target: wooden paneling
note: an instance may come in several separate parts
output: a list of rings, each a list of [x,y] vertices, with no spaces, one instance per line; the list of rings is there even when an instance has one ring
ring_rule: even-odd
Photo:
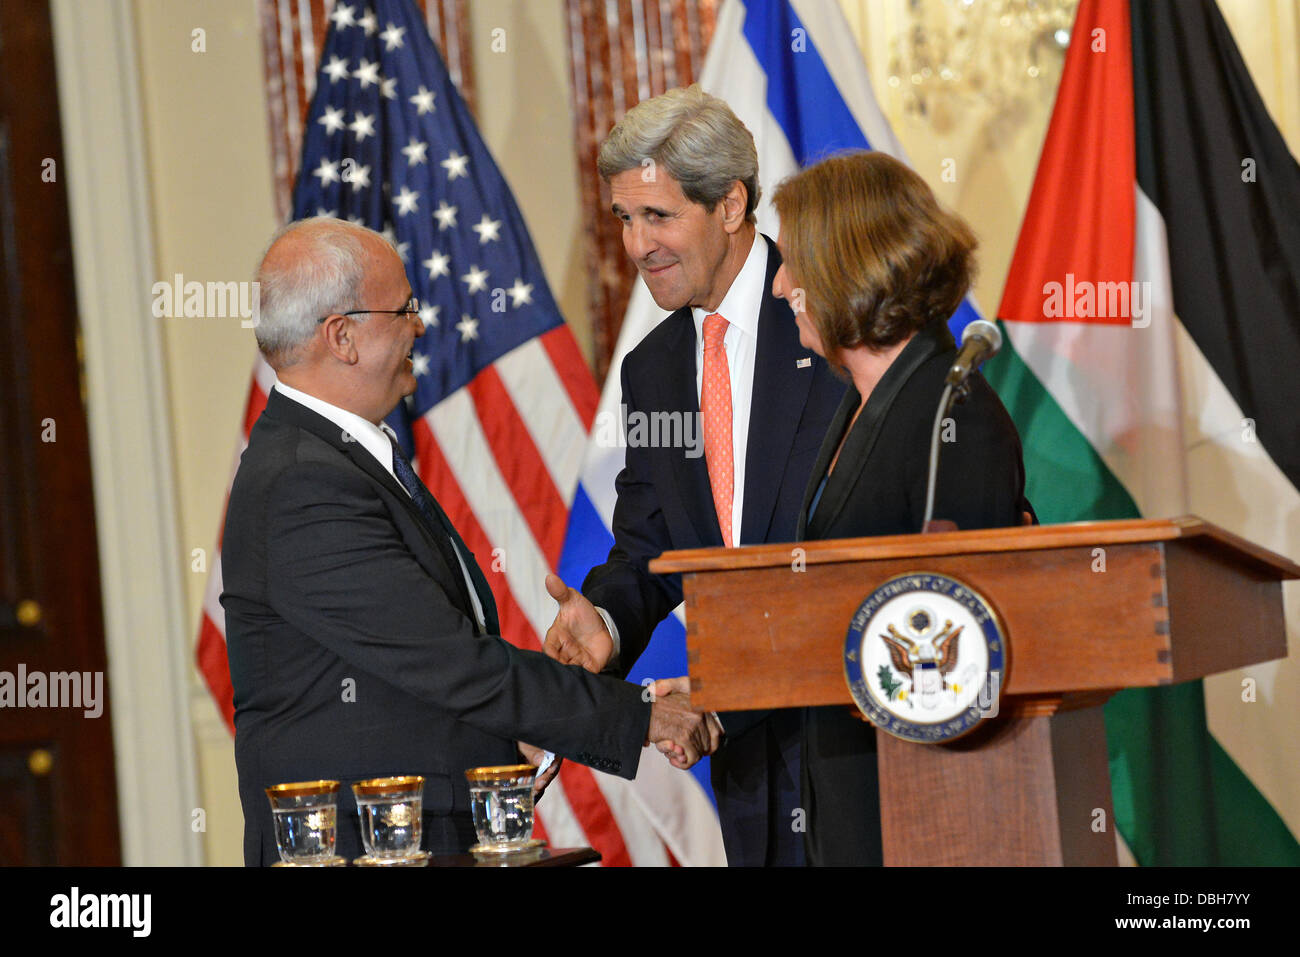
[[[1280,581],[1300,575],[1297,564],[1192,517],[960,532],[673,552],[651,563],[653,572],[682,571],[688,604],[687,645],[695,704],[713,710],[852,703],[841,664],[849,622],[863,600],[880,584],[897,575],[929,571],[953,576],[987,597],[1001,619],[1007,639],[1009,662],[1002,690],[1008,696],[1050,696],[1184,681],[1286,655]],[[737,639],[744,643],[744,656],[732,653]]]
[[[1259,661],[1284,658],[1287,654],[1285,629],[1273,627],[1283,616],[1283,596],[1275,577],[1231,561],[1221,550],[1208,547],[1169,548],[1167,558],[1171,632],[1177,637],[1173,661],[1173,678],[1175,682],[1242,668]]]
[[[0,866],[51,866],[60,862],[56,859],[55,783],[61,771],[62,763],[55,761],[52,741],[32,740],[27,742],[9,741],[0,747],[0,806],[4,811],[0,816]]]
[[[891,866],[1010,866],[1115,865],[1116,850],[1104,727],[1099,707],[1054,716],[1013,720],[997,719],[951,745],[916,745],[877,731],[885,864]]]
[[[0,440],[5,450],[0,491],[0,667],[11,696],[0,711],[0,852],[4,862],[107,865],[120,863],[116,792],[105,655],[88,436],[79,357],[79,336],[54,58],[48,2],[0,3],[0,202]],[[28,689],[20,674],[74,672],[99,673],[102,713],[88,718],[85,707],[25,707]]]

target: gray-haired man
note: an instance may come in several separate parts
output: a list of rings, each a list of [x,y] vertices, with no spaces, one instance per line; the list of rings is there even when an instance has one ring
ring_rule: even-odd
[[[518,762],[520,738],[595,768],[632,778],[645,741],[684,738],[695,753],[717,745],[707,722],[681,701],[644,702],[641,688],[514,648],[499,637],[494,599],[474,557],[413,469],[382,420],[415,385],[410,352],[423,329],[401,259],[382,235],[338,220],[316,218],[292,224],[275,236],[258,271],[261,293],[260,348],[280,379],[254,427],[233,484],[226,519],[222,558],[228,653],[235,701],[236,757],[245,823],[245,862],[271,864],[277,856],[266,786],[325,778],[343,781],[402,774],[424,775],[424,848],[438,852],[463,852],[474,840],[465,768]],[[353,857],[361,852],[359,829],[346,785],[341,794],[337,854]],[[538,751],[520,745],[533,761]]]
[[[628,447],[612,525],[616,542],[606,562],[589,573],[579,594],[552,575],[546,585],[561,606],[543,647],[558,659],[626,674],[648,643],[653,630],[682,600],[680,576],[652,576],[647,563],[667,549],[793,541],[798,513],[816,455],[844,389],[822,360],[800,345],[792,312],[770,289],[780,260],[774,243],[757,232],[758,164],[752,136],[725,103],[695,87],[669,92],[632,108],[604,142],[598,166],[611,191],[612,211],[623,223],[624,246],[659,307],[673,311],[624,359],[620,376],[626,411],[698,417],[704,437],[704,457],[690,449]],[[794,711],[724,713],[725,745],[712,759],[712,778],[729,864],[753,865],[804,864],[800,803],[800,712]]]

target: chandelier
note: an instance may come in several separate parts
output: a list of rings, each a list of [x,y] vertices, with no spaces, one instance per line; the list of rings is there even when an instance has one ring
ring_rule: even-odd
[[[1079,0],[908,0],[905,28],[890,42],[888,85],[901,97],[905,113],[925,119],[939,131],[952,126],[957,117],[974,109],[992,121],[985,126],[989,135],[1001,135],[1000,125],[1015,122],[1056,92]]]

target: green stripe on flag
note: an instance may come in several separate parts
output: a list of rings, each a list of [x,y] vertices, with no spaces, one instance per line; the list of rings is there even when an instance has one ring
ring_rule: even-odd
[[[1223,865],[1277,865],[1300,866],[1300,844],[1280,816],[1215,739],[1210,736],[1218,841],[1216,864]]]
[[[1300,845],[1273,808],[1207,731],[1202,684],[1199,680],[1169,687],[1129,689],[1116,694],[1104,708],[1116,826],[1141,865],[1300,865]],[[1024,449],[1027,496],[1044,523],[1141,517],[1132,497],[1018,354],[1004,328],[1003,350],[983,367],[983,375],[995,388],[1019,429]]]
[[[1112,785],[1117,823],[1136,859],[1144,865],[1300,865],[1300,847],[1278,814],[1207,730],[1202,682],[1196,681],[1168,687],[1133,689],[1115,695],[1105,707]]]
[[[982,368],[983,374],[998,393],[1021,435],[1026,473],[1026,495],[1043,524],[1052,524],[1088,520],[1138,518],[1141,513],[1123,486],[1118,482],[1090,443],[1081,434],[1031,370],[1014,351],[1005,323],[999,322],[1005,332],[1002,350]]]

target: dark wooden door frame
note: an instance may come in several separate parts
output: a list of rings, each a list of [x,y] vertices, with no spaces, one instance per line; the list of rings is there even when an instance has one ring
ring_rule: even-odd
[[[148,162],[141,93],[135,5],[129,0],[107,0],[87,5],[76,0],[50,0],[65,162],[59,170],[67,185],[89,422],[90,456],[96,495],[103,611],[114,713],[114,740],[123,862],[135,865],[201,864],[205,835],[192,827],[199,801],[191,701],[207,704],[191,665],[195,624],[185,607],[183,583],[190,570],[189,547],[180,540],[162,326],[150,313],[151,287],[159,271],[154,258]]]
[[[11,864],[120,864],[114,756],[102,613],[87,421],[81,393],[76,302],[66,188],[57,173],[63,158],[48,6],[44,3],[0,3],[0,133],[0,338],[4,343],[0,390],[4,397],[0,433],[6,461],[0,492],[5,519],[0,529],[0,668],[9,687],[0,716],[0,784],[7,808],[0,814],[0,862]]]

